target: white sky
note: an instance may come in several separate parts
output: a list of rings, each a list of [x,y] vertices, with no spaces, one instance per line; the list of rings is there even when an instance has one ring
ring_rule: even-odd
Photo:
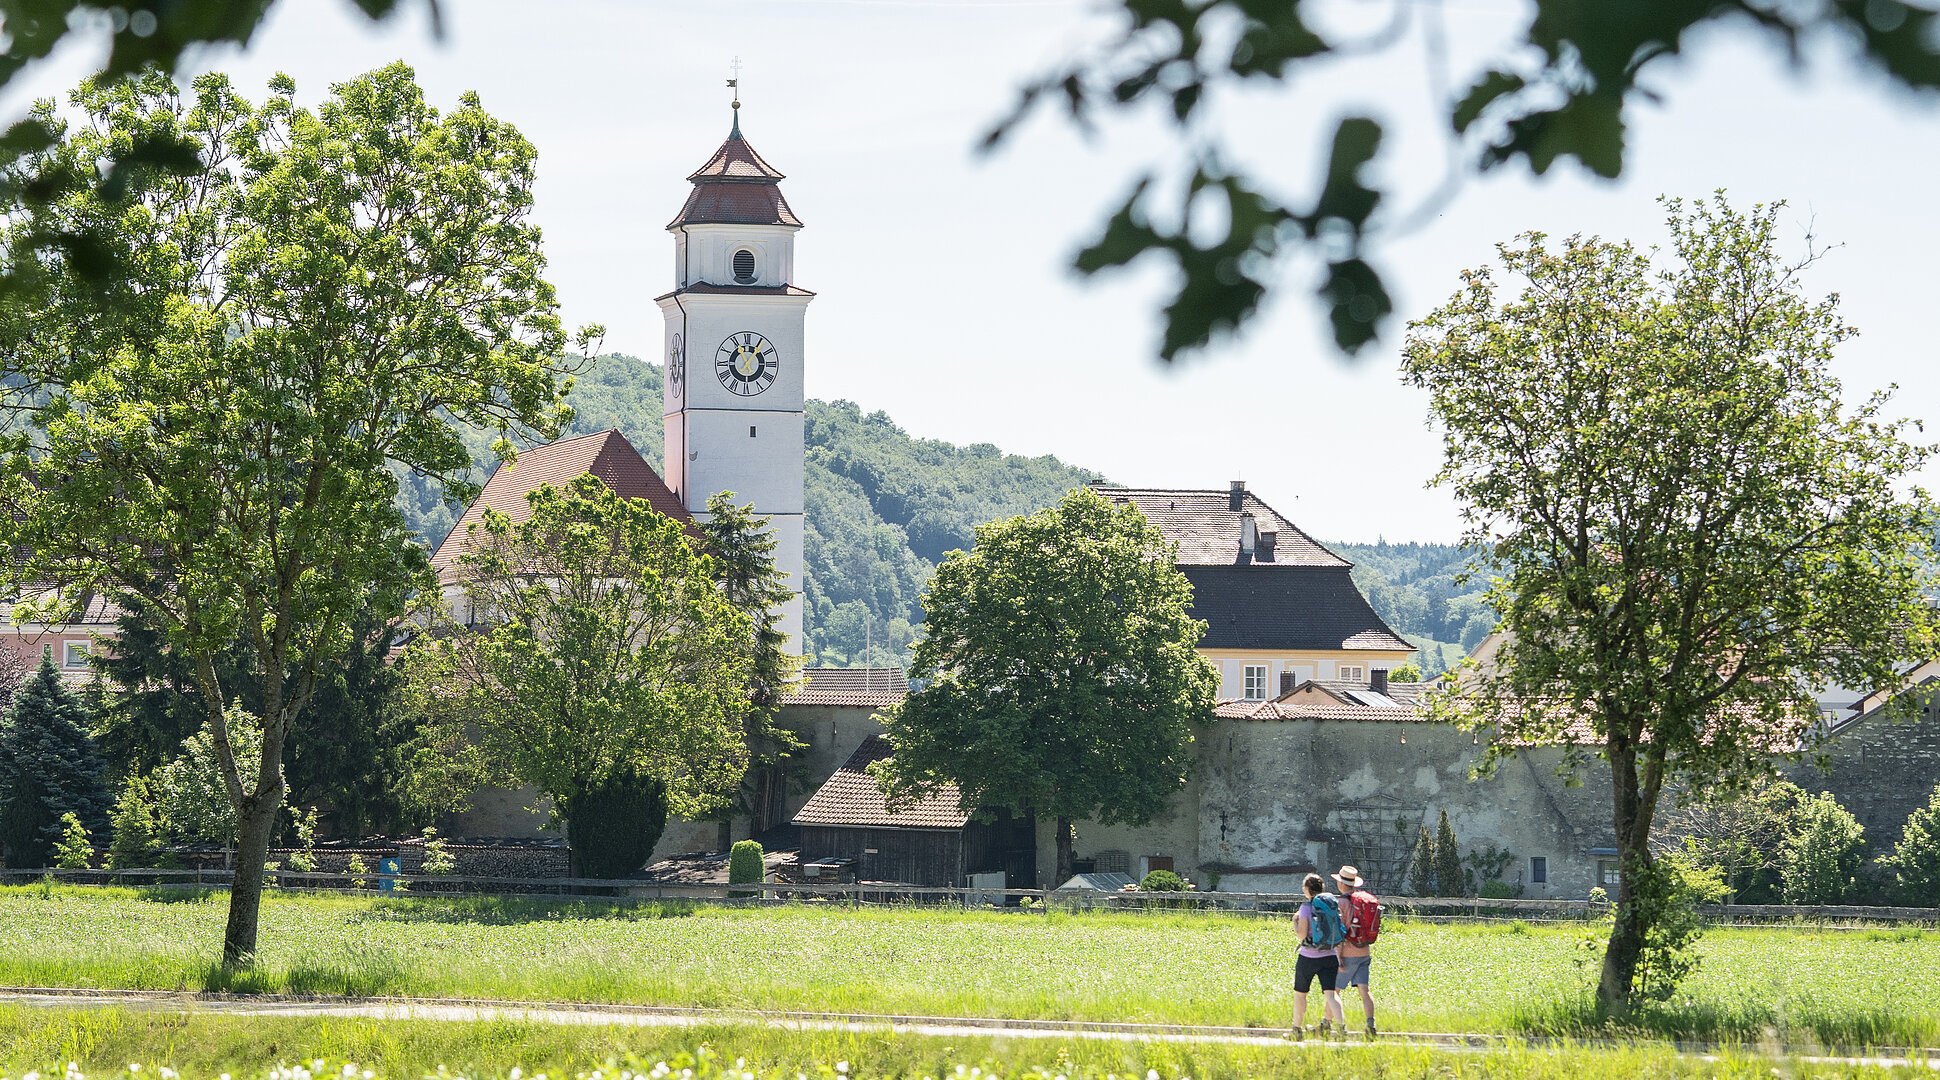
[[[1158,120],[1119,121],[1091,142],[1045,113],[995,157],[979,157],[973,144],[1025,80],[1113,28],[1097,5],[1057,0],[749,0],[444,0],[445,38],[434,40],[419,13],[372,26],[343,1],[283,0],[250,47],[204,56],[258,97],[271,72],[289,72],[312,102],[332,83],[403,57],[441,108],[469,88],[538,146],[537,214],[568,324],[605,323],[609,349],[658,358],[662,319],[650,299],[671,286],[672,240],[662,229],[684,200],[685,178],[726,136],[728,61],[741,57],[745,135],[788,179],[782,188],[807,226],[797,240],[797,283],[821,294],[808,311],[808,393],[886,411],[911,434],[1056,456],[1134,486],[1220,487],[1236,477],[1317,536],[1342,540],[1453,540],[1460,526],[1448,497],[1422,488],[1441,455],[1421,397],[1396,382],[1399,330],[1352,362],[1335,355],[1302,267],[1289,268],[1279,301],[1241,337],[1168,369],[1156,360],[1157,267],[1083,283],[1065,267],[1141,170],[1172,160],[1177,144]],[[1736,34],[1707,36],[1652,81],[1665,103],[1636,110],[1625,179],[1610,185],[1566,165],[1539,179],[1518,168],[1470,182],[1423,227],[1387,243],[1378,256],[1403,319],[1420,316],[1455,290],[1459,269],[1488,260],[1494,243],[1526,228],[1661,241],[1657,193],[1698,196],[1723,186],[1739,201],[1787,199],[1800,228],[1844,246],[1812,272],[1816,289],[1842,293],[1846,316],[1863,331],[1837,362],[1851,396],[1897,381],[1903,414],[1940,418],[1940,378],[1931,347],[1940,219],[1931,201],[1940,173],[1940,105],[1886,92],[1844,62],[1841,42],[1818,42],[1802,76],[1771,46]],[[1237,154],[1298,206],[1316,187],[1332,123],[1347,109],[1373,113],[1389,127],[1384,179],[1400,191],[1392,210],[1411,211],[1441,182],[1446,154],[1420,31],[1430,6],[1414,3],[1411,36],[1375,59],[1332,63],[1292,86],[1222,99],[1215,122]],[[1444,0],[1456,90],[1517,32],[1525,9],[1510,0]],[[27,97],[61,92],[99,59],[99,42],[78,40],[0,99],[0,116],[17,116]],[[1386,0],[1326,0],[1333,26],[1376,27],[1393,11]]]

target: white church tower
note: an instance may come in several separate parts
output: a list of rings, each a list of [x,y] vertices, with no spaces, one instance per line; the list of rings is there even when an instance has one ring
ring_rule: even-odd
[[[777,187],[784,175],[765,162],[741,135],[736,98],[732,132],[712,157],[688,178],[694,188],[668,230],[674,234],[676,289],[657,298],[666,323],[664,479],[694,516],[703,519],[709,498],[723,489],[770,521],[777,544],[776,561],[795,593],[782,610],[779,628],[788,635],[790,652],[803,652],[804,470],[804,406],[805,310],[814,294],[793,284],[795,234],[802,226]]]

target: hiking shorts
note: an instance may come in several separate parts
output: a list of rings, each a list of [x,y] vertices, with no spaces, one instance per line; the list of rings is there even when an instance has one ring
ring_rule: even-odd
[[[1338,982],[1343,987],[1369,986],[1369,974],[1371,963],[1371,956],[1343,957],[1340,960],[1341,967]]]
[[[1312,982],[1318,977],[1322,991],[1335,991],[1340,962],[1337,956],[1312,957],[1301,955],[1296,960],[1295,991],[1304,995],[1310,991]]]

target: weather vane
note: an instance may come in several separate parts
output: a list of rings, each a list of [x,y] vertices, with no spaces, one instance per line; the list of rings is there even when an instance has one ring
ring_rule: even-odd
[[[739,74],[742,64],[737,54],[731,62],[731,68],[734,77],[728,79],[726,84],[729,88],[733,88],[735,92],[733,96],[732,108],[738,110],[740,106],[738,91]]]

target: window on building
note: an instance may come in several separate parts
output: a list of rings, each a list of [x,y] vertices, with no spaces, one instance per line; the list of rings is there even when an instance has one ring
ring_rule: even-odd
[[[736,252],[733,258],[734,277],[736,282],[742,284],[751,284],[756,280],[755,265],[755,256],[751,250],[743,249]]]
[[[68,668],[83,668],[87,666],[91,647],[86,642],[65,642],[63,665]]]
[[[1339,681],[1356,682],[1366,681],[1366,668],[1362,665],[1341,664],[1338,668],[1338,677]]]
[[[1619,862],[1615,859],[1609,858],[1598,859],[1598,880],[1601,885],[1610,888],[1616,888],[1620,883]]]
[[[757,425],[750,425],[750,438],[757,438]]]
[[[1268,668],[1264,665],[1246,665],[1243,669],[1243,679],[1244,699],[1249,700],[1265,700],[1267,696]]]
[[[1547,884],[1547,862],[1546,857],[1531,857],[1530,862],[1530,879],[1532,884]]]

